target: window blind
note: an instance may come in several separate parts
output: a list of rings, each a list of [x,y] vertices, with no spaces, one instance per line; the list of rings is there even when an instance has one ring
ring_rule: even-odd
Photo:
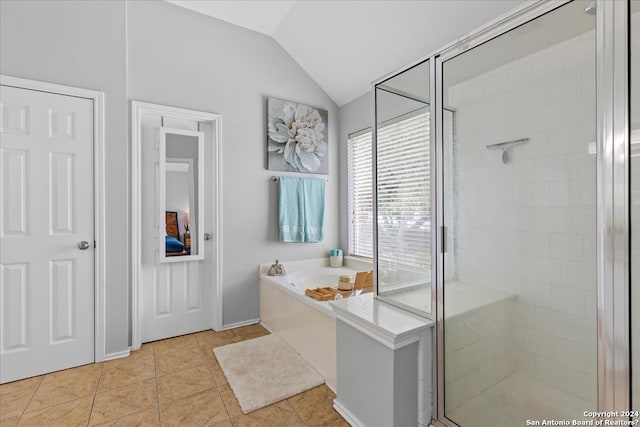
[[[371,128],[349,136],[348,145],[348,171],[349,249],[350,255],[373,258],[373,205],[372,182],[372,137]]]
[[[430,154],[429,115],[428,110],[422,109],[384,124],[379,128],[377,143],[378,229],[379,261],[430,269],[431,233]],[[373,248],[371,131],[350,136],[348,145],[349,179],[348,185],[350,221],[349,246],[350,254],[368,257],[373,257]]]

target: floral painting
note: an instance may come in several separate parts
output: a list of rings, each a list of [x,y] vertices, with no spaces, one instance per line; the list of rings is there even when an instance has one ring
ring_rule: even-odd
[[[271,170],[323,174],[328,174],[328,150],[326,133],[328,116],[327,110],[318,109],[302,104],[273,98],[269,98],[267,102],[268,113],[267,140],[268,169]]]

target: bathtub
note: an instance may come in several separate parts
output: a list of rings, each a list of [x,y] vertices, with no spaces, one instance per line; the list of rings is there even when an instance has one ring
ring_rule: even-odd
[[[267,276],[270,264],[259,265],[260,311],[261,323],[273,333],[278,335],[290,345],[312,366],[326,379],[327,385],[335,391],[336,387],[336,324],[335,317],[328,301],[318,301],[305,295],[305,289],[337,285],[340,274],[354,277],[358,271],[367,271],[372,269],[371,263],[345,256],[345,265],[340,268],[330,268],[328,258],[289,262],[283,262],[287,276]]]

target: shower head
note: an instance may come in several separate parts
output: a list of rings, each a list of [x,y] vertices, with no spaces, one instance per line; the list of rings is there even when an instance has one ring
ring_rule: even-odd
[[[594,16],[596,15],[596,5],[595,1],[592,1],[585,7],[584,12],[589,15]]]

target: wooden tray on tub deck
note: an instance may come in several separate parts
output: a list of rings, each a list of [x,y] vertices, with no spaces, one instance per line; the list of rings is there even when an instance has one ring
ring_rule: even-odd
[[[320,301],[331,301],[335,299],[336,294],[340,294],[344,297],[348,297],[353,291],[341,291],[336,288],[338,287],[321,287],[313,289],[305,289],[305,295]]]
[[[356,289],[363,289],[364,293],[373,291],[373,271],[366,272],[357,272],[354,287]]]

